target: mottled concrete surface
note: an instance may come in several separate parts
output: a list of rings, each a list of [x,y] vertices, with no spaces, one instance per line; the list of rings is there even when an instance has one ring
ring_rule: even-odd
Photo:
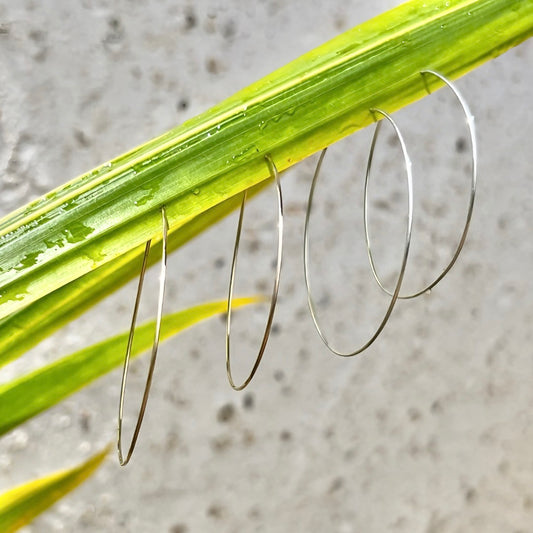
[[[224,323],[219,318],[198,326],[161,348],[151,400],[136,454],[129,468],[120,469],[113,455],[95,477],[24,531],[29,532],[287,532],[524,533],[533,531],[533,341],[532,132],[533,43],[526,43],[458,81],[477,118],[480,151],[479,192],[467,246],[456,267],[433,293],[415,301],[400,302],[385,332],[364,356],[350,360],[333,357],[320,342],[308,315],[302,272],[302,234],[306,199],[316,157],[301,163],[283,179],[286,208],[286,256],[273,335],[260,370],[247,392],[235,394],[226,383],[224,364]],[[62,1],[0,1],[0,210],[5,213],[90,168],[174,126],[313,47],[399,2],[390,0],[218,2]],[[312,227],[312,266],[325,325],[343,348],[362,343],[388,304],[368,275],[361,223],[361,185],[370,131],[361,132],[333,149],[326,162]],[[406,287],[415,288],[445,264],[463,221],[468,191],[468,147],[465,128],[454,100],[444,90],[395,115],[405,132],[415,166],[417,219]],[[80,461],[114,439],[120,375],[116,372],[0,440],[0,490]],[[234,215],[171,257],[167,310],[173,310],[208,299],[225,297],[236,222]],[[380,144],[372,197],[372,224],[380,267],[393,273],[398,257],[404,204],[401,159],[389,130]],[[128,327],[134,294],[133,283],[2,372],[1,381]],[[275,241],[275,197],[271,189],[248,208],[236,291],[243,294],[270,290]],[[266,308],[235,314],[237,373],[242,376],[251,363],[266,316]],[[128,411],[132,413],[143,386],[145,366],[133,365]],[[150,272],[142,313],[147,317],[155,307],[157,272]]]

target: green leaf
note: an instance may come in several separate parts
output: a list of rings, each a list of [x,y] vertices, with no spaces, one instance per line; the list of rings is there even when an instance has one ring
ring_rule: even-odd
[[[106,373],[123,364],[126,345],[129,332],[125,332],[74,353],[0,387],[0,436],[34,416],[49,408]],[[164,340],[197,323],[227,309],[227,302],[225,300],[200,305],[163,317],[160,339]],[[132,357],[136,356],[152,346],[155,321],[150,321],[137,327],[132,350]],[[236,308],[260,301],[257,297],[234,299],[232,306]]]
[[[49,335],[80,315],[93,305],[132,279],[139,276],[145,246],[142,246],[52,292],[0,321],[0,367],[19,357]],[[169,236],[169,252],[178,248],[221,219],[241,204],[241,197],[234,197],[212,208],[181,227],[179,232],[175,232]],[[161,246],[161,238],[152,242],[149,264],[160,262]],[[249,196],[254,195],[265,186],[261,184],[250,191]]]
[[[308,53],[204,113],[169,132],[85,174],[3,219],[0,223],[0,318],[17,311],[39,298],[132,250],[160,232],[160,206],[165,205],[171,230],[176,231],[201,213],[267,178],[269,170],[263,157],[269,152],[280,171],[373,121],[370,109],[377,107],[392,112],[424,96],[427,91],[419,71],[430,68],[454,79],[533,35],[533,0],[412,0],[353,29]],[[432,90],[441,85],[433,81]]]
[[[34,480],[10,490],[0,495],[0,532],[5,533],[11,533],[30,523],[33,519],[83,482],[100,466],[109,450],[107,448],[82,464],[68,470],[63,470],[39,479]]]

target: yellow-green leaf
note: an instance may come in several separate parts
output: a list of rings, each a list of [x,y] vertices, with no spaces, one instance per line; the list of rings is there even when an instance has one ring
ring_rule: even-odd
[[[30,418],[47,409],[106,373],[123,364],[126,345],[129,331],[78,351],[0,387],[0,436]],[[160,339],[164,340],[195,324],[216,314],[226,312],[227,301],[220,301],[200,305],[163,317]],[[132,357],[136,356],[152,346],[154,331],[154,320],[137,327],[132,350]],[[260,297],[235,299],[232,304],[234,308],[260,301]],[[117,394],[120,385],[117,381]],[[221,338],[221,348],[224,343]]]
[[[49,335],[80,315],[93,305],[132,279],[139,276],[145,245],[142,246],[46,295],[20,310],[0,320],[0,367],[19,357]],[[175,250],[202,232],[241,205],[241,197],[234,197],[203,213],[180,228],[180,232],[174,232],[169,235],[169,252]],[[161,235],[152,241],[149,264],[160,261],[161,247]],[[261,184],[249,192],[248,197],[253,196],[265,186]]]
[[[55,473],[19,486],[0,495],[0,532],[5,533],[11,533],[30,523],[33,519],[79,485],[93,474],[93,473],[103,461],[110,448],[106,448],[105,450],[95,455],[82,464],[71,469],[59,471]]]
[[[376,107],[392,112],[426,95],[426,87],[419,71],[433,68],[452,80],[533,35],[533,0],[411,0],[337,37],[245,89],[206,112],[163,135],[79,177],[0,221],[0,319],[64,285],[136,248],[160,232],[160,206],[165,205],[171,230],[176,231],[186,223],[210,208],[266,179],[270,175],[264,156],[270,154],[280,171],[373,121],[371,109]],[[442,84],[433,81],[432,90]]]

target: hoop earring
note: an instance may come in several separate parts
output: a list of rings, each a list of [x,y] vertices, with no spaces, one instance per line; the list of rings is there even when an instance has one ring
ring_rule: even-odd
[[[307,298],[311,316],[318,334],[328,349],[333,353],[342,357],[351,357],[361,353],[373,344],[384,328],[391,314],[398,297],[403,279],[407,262],[411,238],[413,215],[413,196],[411,162],[409,158],[402,134],[393,119],[384,111],[377,109],[372,109],[373,116],[378,113],[392,125],[400,143],[405,163],[408,194],[408,214],[402,263],[388,307],[383,318],[375,332],[367,342],[360,347],[350,352],[341,352],[333,347],[320,326],[317,316],[315,304],[312,295],[309,272],[309,259],[308,255],[309,241],[309,223],[315,189],[321,167],[327,148],[322,151],[313,178],[310,190],[306,214],[304,233],[304,275],[307,293]],[[375,148],[381,125],[381,120],[376,125],[369,154],[365,178],[365,191],[367,190]]]
[[[168,223],[164,206],[161,210],[163,235],[159,292],[155,330],[150,362],[145,387],[137,420],[128,451],[124,459],[122,447],[123,415],[127,379],[137,316],[151,243],[151,239],[146,243],[132,319],[128,340],[123,370],[118,415],[118,439],[117,443],[119,464],[124,467],[130,461],[139,435],[147,404],[152,381],[159,344],[166,276],[168,229]]]
[[[449,87],[461,105],[466,121],[468,127],[472,150],[471,157],[471,165],[472,169],[470,194],[466,220],[460,240],[450,261],[439,276],[426,286],[420,290],[411,294],[405,295],[398,295],[398,299],[412,299],[429,292],[444,278],[454,265],[464,245],[467,235],[472,215],[476,191],[477,171],[477,146],[474,117],[471,112],[467,103],[462,95],[452,82],[440,74],[431,70],[425,70],[420,72],[424,80],[428,94],[430,91],[424,76],[428,75],[432,75],[436,77]],[[368,224],[367,208],[368,200],[367,190],[365,186],[364,211],[364,218],[365,236],[368,256],[373,275],[380,288],[389,295],[392,296],[392,292],[385,287],[377,272],[372,252]]]
[[[232,304],[235,274],[243,220],[244,210],[248,192],[244,190],[241,206],[235,242],[230,278],[227,303],[226,326],[226,371],[229,383],[232,388],[237,391],[243,390],[251,381],[257,371],[265,350],[272,327],[274,313],[277,301],[281,270],[283,239],[283,205],[280,178],[276,167],[271,157],[267,154],[265,158],[276,186],[278,202],[278,241],[276,271],[272,293],[269,313],[261,344],[254,364],[251,371],[248,376],[240,385],[236,385],[233,379],[231,368],[230,345]]]

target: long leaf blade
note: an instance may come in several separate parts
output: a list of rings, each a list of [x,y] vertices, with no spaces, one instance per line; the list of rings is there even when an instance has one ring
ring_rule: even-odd
[[[20,310],[0,320],[0,367],[16,359],[55,331],[79,316],[93,305],[134,278],[138,276],[145,246],[142,246],[46,295]],[[172,233],[169,237],[169,251],[174,251],[241,205],[241,199],[236,196],[212,208],[181,227],[179,232]],[[150,265],[160,260],[161,248],[161,236],[159,240],[153,239],[149,261]],[[247,196],[253,196],[263,188],[263,183],[252,189]]]
[[[263,156],[269,152],[281,171],[307,156],[373,121],[370,109],[377,107],[392,112],[424,96],[426,88],[419,72],[430,67],[451,78],[455,78],[531,36],[533,32],[533,0],[412,0],[345,33],[245,89],[217,106],[156,139],[78,178],[0,221],[0,252],[3,262],[0,272],[0,318],[20,309],[29,303],[133,249],[160,232],[159,207],[165,204],[170,226],[174,231],[199,214],[267,178],[268,169]]]
[[[107,448],[82,464],[70,469],[60,471],[42,478],[37,479],[10,490],[0,495],[0,530],[4,533],[11,533],[30,523],[34,518],[78,486],[94,473],[103,461],[108,452]]]
[[[125,332],[74,353],[0,387],[0,435],[4,434],[25,421],[51,407],[62,400],[123,363],[126,343],[129,332]],[[163,317],[160,337],[162,341],[199,322],[215,315],[226,311],[227,301],[219,301],[200,305]],[[153,341],[154,320],[137,327],[131,357],[137,356],[151,346]],[[260,298],[236,298],[232,304],[235,308],[257,302]]]

